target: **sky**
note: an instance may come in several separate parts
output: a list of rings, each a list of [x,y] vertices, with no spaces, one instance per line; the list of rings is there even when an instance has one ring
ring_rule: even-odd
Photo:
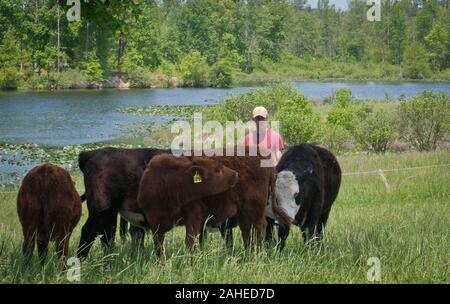
[[[330,4],[334,4],[336,8],[346,9],[347,7],[347,1],[349,0],[330,0]],[[312,7],[316,7],[318,1],[316,0],[308,0],[308,4],[312,5],[310,6]]]

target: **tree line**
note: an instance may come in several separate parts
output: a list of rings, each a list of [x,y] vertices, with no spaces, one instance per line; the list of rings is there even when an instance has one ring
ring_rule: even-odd
[[[368,22],[366,15],[368,7],[365,0],[350,0],[348,10],[337,9],[326,0],[318,0],[317,8],[311,8],[305,0],[101,0],[81,1],[81,21],[69,22],[65,14],[69,8],[65,0],[1,0],[0,8],[0,88],[55,88],[100,86],[114,76],[130,80],[132,85],[141,87],[170,85],[227,87],[231,85],[237,78],[265,74],[300,76],[311,78],[340,78],[353,75],[357,78],[431,79],[435,77],[450,80],[450,11],[449,0],[382,0],[381,22]]]

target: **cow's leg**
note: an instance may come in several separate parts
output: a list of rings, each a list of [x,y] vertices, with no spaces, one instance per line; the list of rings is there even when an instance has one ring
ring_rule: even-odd
[[[77,253],[78,258],[82,259],[86,258],[93,243],[99,232],[96,224],[100,221],[98,214],[90,214],[86,222],[82,228],[80,241]]]
[[[204,245],[207,240],[207,230],[206,225],[204,222],[202,225],[201,231],[199,237],[199,243],[201,248],[203,249],[204,247]],[[222,234],[222,226],[220,226],[220,230]]]
[[[159,257],[160,257],[162,253],[164,241],[165,234],[157,231],[156,230],[153,234],[153,238],[154,242],[155,252],[158,258]]]
[[[124,241],[126,238],[128,231],[128,222],[124,219],[122,217],[118,217],[120,218],[120,231],[119,229],[121,239]],[[131,230],[131,226],[130,229]],[[130,232],[131,235],[131,231]]]
[[[318,238],[321,239],[322,239],[323,233],[324,230],[331,210],[330,208],[329,210],[321,214],[319,218],[317,229]]]
[[[35,231],[31,229],[24,229],[24,239],[22,248],[22,252],[26,262],[28,263],[30,261],[33,254],[34,249],[35,245],[36,237]]]
[[[244,248],[247,249],[250,247],[251,241],[251,226],[246,217],[245,217],[240,214],[238,214],[238,224],[241,230],[242,238],[243,238]]]
[[[279,225],[278,228],[278,239],[279,237],[278,247],[280,251],[280,252],[284,249],[286,240],[288,236],[290,231],[290,227],[287,225]]]
[[[193,249],[196,237],[199,235],[202,228],[201,222],[202,223],[203,221],[199,218],[198,217],[196,213],[192,213],[192,217],[189,212],[185,218],[185,226],[186,230],[185,243],[188,250],[192,251]]]
[[[46,258],[49,240],[49,235],[48,237],[47,233],[39,233],[37,237],[37,243],[38,251],[40,262],[42,266],[45,264],[45,260]]]
[[[226,225],[225,235],[225,239],[226,245],[228,248],[232,248],[233,244],[233,227]]]
[[[301,227],[305,241],[307,241],[314,238],[317,232],[317,227],[319,220],[321,208],[321,204],[319,203],[313,203],[304,222],[304,223]]]
[[[115,237],[117,224],[117,220],[118,212],[113,210],[107,210],[109,211],[104,211],[102,216],[102,220],[100,223],[101,226],[99,230],[102,235],[101,237],[101,241],[103,246],[104,251],[107,252],[111,251],[114,247],[115,241]]]
[[[64,258],[68,256],[68,250],[69,240],[71,235],[70,233],[62,237],[56,238],[56,243],[57,253],[59,257],[60,258],[64,257]]]
[[[134,251],[137,249],[144,249],[145,234],[145,230],[139,227],[138,227],[131,225],[130,226],[130,233],[132,241],[132,250]]]
[[[275,221],[272,219],[267,217],[266,220],[267,222],[265,239],[268,246],[269,244],[269,247],[272,247],[274,241],[273,234],[273,229]]]
[[[233,244],[233,228],[231,224],[228,223],[229,219],[228,219],[221,225],[220,226],[220,231],[222,239],[224,239],[226,244],[226,247],[231,248]]]

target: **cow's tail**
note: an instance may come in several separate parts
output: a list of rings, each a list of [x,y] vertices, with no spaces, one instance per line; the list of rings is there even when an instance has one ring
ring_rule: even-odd
[[[292,219],[288,216],[282,208],[278,205],[276,197],[276,190],[275,185],[276,187],[276,181],[275,170],[272,170],[272,173],[270,179],[271,198],[272,202],[272,209],[278,220],[281,225],[289,225],[292,223]]]
[[[86,164],[89,159],[91,155],[91,153],[89,152],[80,152],[78,156],[78,161],[79,169],[84,173],[82,174],[86,174],[85,170],[86,168]],[[86,192],[80,196],[81,202],[84,202],[86,199]]]
[[[88,150],[87,152],[83,152],[79,153],[78,158],[78,163],[80,170],[84,173],[87,161],[88,161],[91,156],[91,154]]]

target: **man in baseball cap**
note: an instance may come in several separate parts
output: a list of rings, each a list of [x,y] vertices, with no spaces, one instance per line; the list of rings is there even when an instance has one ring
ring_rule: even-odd
[[[282,137],[280,134],[273,130],[268,127],[268,120],[269,116],[268,112],[266,108],[261,106],[253,108],[252,114],[252,118],[256,125],[256,132],[251,132],[245,136],[245,145],[261,145],[265,147],[271,151],[273,165],[276,166],[282,155],[282,151],[285,149]]]

